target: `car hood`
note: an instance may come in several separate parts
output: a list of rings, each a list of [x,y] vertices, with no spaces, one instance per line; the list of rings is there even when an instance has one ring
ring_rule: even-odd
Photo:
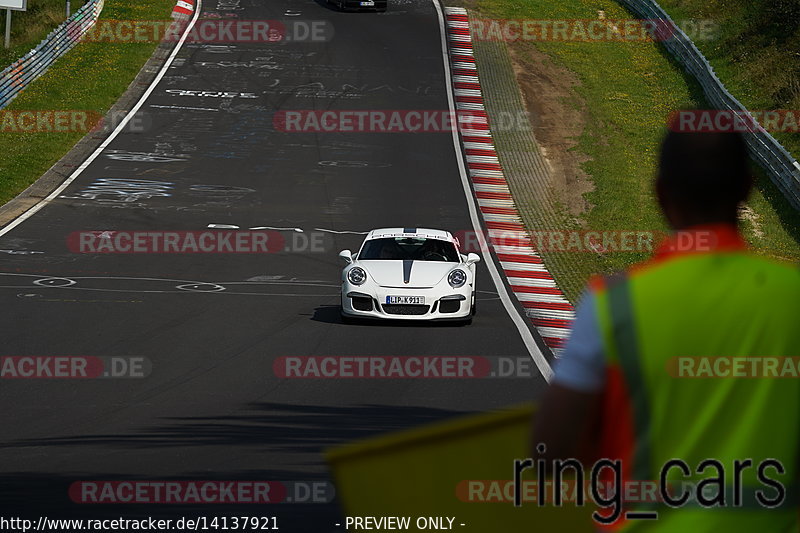
[[[385,286],[409,288],[416,287],[432,287],[438,284],[458,264],[451,262],[426,261],[381,260],[367,260],[358,262],[362,266],[378,285]]]

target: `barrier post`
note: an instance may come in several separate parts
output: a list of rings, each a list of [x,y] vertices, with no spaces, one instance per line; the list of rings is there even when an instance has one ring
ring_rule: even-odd
[[[12,13],[11,9],[6,9],[6,17],[5,34],[5,38],[4,45],[7,50],[10,46],[11,22],[11,13]]]

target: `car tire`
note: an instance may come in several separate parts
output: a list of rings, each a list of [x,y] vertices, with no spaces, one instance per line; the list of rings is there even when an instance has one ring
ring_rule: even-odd
[[[473,292],[472,299],[470,316],[475,316],[477,311],[477,308],[475,295]]]

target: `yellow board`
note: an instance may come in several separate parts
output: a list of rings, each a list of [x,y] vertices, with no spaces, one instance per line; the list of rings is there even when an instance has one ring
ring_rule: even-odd
[[[578,508],[568,503],[559,509],[551,505],[538,506],[531,488],[535,475],[535,470],[527,470],[522,479],[528,479],[528,498],[520,508],[513,505],[513,481],[514,460],[530,457],[530,430],[533,406],[525,406],[508,411],[470,416],[421,428],[382,436],[328,451],[327,458],[332,470],[338,497],[345,516],[358,517],[411,517],[410,531],[423,530],[414,525],[418,517],[456,517],[451,527],[455,531],[470,533],[589,532],[594,531],[590,514],[594,509],[590,506]]]

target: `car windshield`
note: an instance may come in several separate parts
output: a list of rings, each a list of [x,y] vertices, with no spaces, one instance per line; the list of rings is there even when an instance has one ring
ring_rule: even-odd
[[[417,260],[426,261],[459,262],[459,256],[453,243],[448,241],[418,237],[393,237],[389,238],[379,238],[367,240],[358,256],[358,260]]]

